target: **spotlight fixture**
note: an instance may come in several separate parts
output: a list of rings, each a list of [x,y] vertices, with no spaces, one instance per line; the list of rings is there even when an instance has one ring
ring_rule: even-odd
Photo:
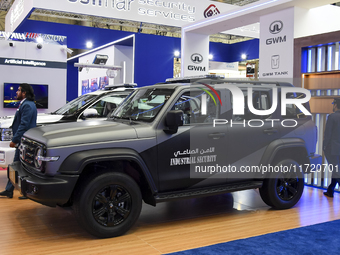
[[[209,54],[209,60],[212,60],[213,59],[213,55],[211,54]]]
[[[9,46],[12,47],[14,46],[14,43],[13,42],[9,42]]]
[[[86,42],[86,47],[89,49],[93,47],[93,43],[91,41],[87,41],[89,42]]]
[[[180,55],[180,53],[177,49],[174,53],[174,55],[177,59]]]
[[[247,59],[247,55],[246,54],[242,54],[241,57],[243,60]]]
[[[42,44],[44,41],[42,37],[38,37],[36,40],[36,42]]]
[[[38,43],[37,46],[38,49],[42,49],[42,47],[43,47],[41,43]]]

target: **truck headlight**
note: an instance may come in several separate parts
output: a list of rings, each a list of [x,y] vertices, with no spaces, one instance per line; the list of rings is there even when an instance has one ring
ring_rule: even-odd
[[[41,147],[39,147],[36,151],[34,159],[34,163],[36,168],[40,168],[42,165],[42,161],[40,157],[43,155],[43,151]]]
[[[47,162],[56,161],[60,158],[58,156],[56,157],[47,157],[43,156],[43,150],[40,146],[39,149],[38,147],[35,153],[34,162],[36,168],[41,168],[43,162]]]
[[[1,131],[1,141],[11,141],[13,136],[13,133],[11,128],[2,128]]]

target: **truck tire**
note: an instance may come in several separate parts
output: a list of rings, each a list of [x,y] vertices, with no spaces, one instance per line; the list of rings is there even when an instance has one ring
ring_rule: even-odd
[[[280,170],[276,173],[272,173],[268,178],[264,180],[263,185],[259,190],[262,200],[268,205],[276,209],[287,209],[292,207],[298,202],[302,195],[304,187],[303,173],[300,172],[299,166],[297,162],[290,159],[286,159],[279,162],[274,166],[278,167],[285,166],[291,171],[286,173]]]
[[[132,227],[139,217],[142,205],[142,196],[138,185],[131,177],[122,173],[113,172],[109,173],[104,173],[93,178],[89,178],[77,192],[74,198],[74,211],[77,219],[81,226],[85,228],[85,230],[94,236],[101,238],[108,238],[122,235]]]

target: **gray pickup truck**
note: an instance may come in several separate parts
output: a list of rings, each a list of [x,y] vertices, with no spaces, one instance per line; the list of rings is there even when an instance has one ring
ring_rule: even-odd
[[[308,96],[288,83],[266,82],[245,82],[226,80],[218,78],[188,78],[181,80],[173,80],[160,84],[138,88],[117,108],[107,120],[99,120],[43,126],[32,129],[25,133],[21,143],[21,161],[9,166],[8,173],[10,179],[18,190],[29,199],[48,206],[72,206],[80,224],[92,235],[103,238],[122,235],[131,228],[139,217],[143,201],[156,207],[156,203],[178,199],[191,198],[259,188],[260,194],[265,203],[276,209],[286,209],[295,205],[301,197],[304,187],[304,173],[312,166],[320,163],[320,156],[315,154],[317,131],[309,113]]]

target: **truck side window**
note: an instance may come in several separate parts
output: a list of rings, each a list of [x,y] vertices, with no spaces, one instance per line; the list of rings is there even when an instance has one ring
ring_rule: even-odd
[[[119,104],[123,101],[125,96],[123,95],[110,95],[102,98],[92,106],[91,105],[90,109],[96,109],[98,114],[96,117],[98,118],[102,118],[107,117],[109,113],[116,109]]]
[[[218,99],[213,100],[210,95],[205,92],[201,90],[196,91],[188,91],[183,93],[172,108],[172,110],[182,110],[184,114],[183,119],[184,117],[184,124],[203,123],[212,123],[213,119],[217,119],[218,110],[217,103]]]
[[[284,118],[294,119],[299,118],[304,118],[306,117],[304,113],[302,113],[300,109],[295,106],[297,105],[293,104],[287,104],[286,107],[286,115],[282,116]],[[287,93],[286,97],[291,99],[296,98],[303,98],[306,96],[302,93]]]
[[[271,108],[269,93],[271,93],[271,91],[263,90],[253,90],[252,97],[252,101],[253,107],[257,110],[267,110]],[[261,119],[265,119],[270,117],[266,115],[262,116],[253,114],[250,110],[248,106],[248,95],[249,97],[247,90],[243,90],[244,98],[244,115],[233,115],[233,120],[240,120]]]

